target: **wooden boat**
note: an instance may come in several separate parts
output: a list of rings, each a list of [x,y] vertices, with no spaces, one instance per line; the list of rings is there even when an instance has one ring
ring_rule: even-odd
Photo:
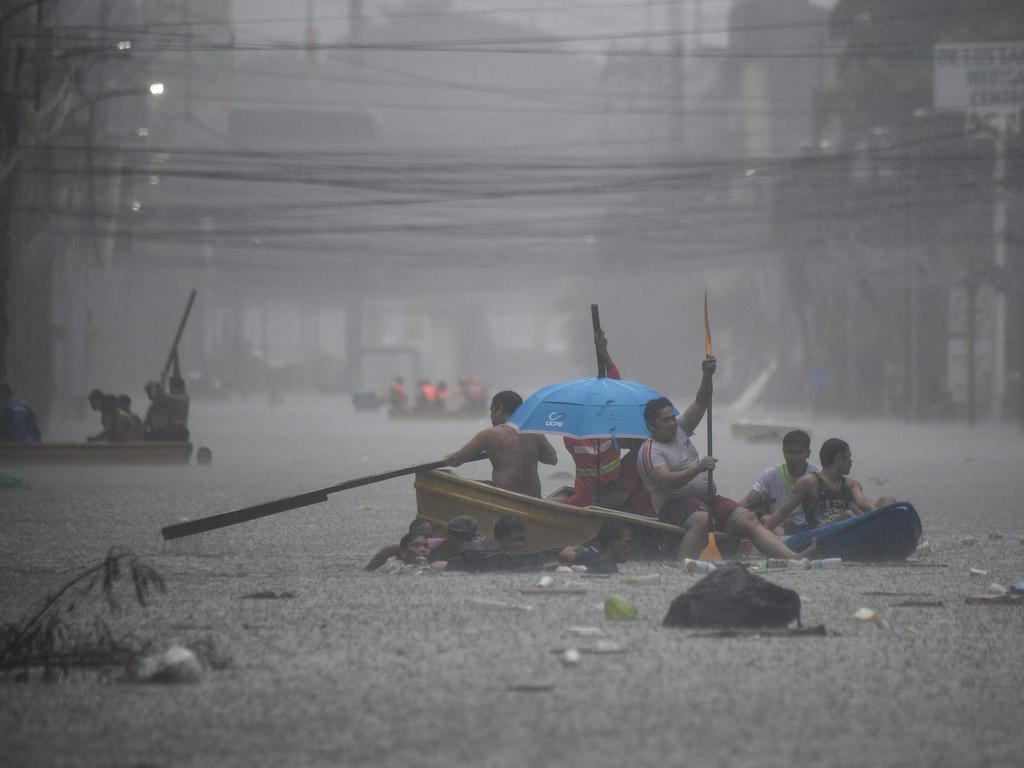
[[[19,443],[0,443],[0,466],[15,464],[188,464],[194,447],[191,443],[171,442],[94,443],[44,442],[31,444]]]
[[[804,428],[795,425],[770,422],[756,422],[744,419],[731,423],[730,430],[734,438],[750,441],[781,441],[788,432]]]
[[[559,547],[580,545],[596,537],[601,524],[606,520],[615,519],[633,526],[635,544],[640,546],[654,538],[678,543],[683,531],[679,527],[635,514],[597,507],[578,507],[561,503],[550,498],[542,499],[498,488],[488,483],[460,477],[449,470],[440,469],[416,474],[415,483],[418,516],[426,518],[436,525],[442,526],[457,515],[469,515],[479,523],[481,534],[490,535],[497,520],[509,515],[522,519],[527,525],[527,549],[538,551]]]
[[[815,558],[840,558],[853,561],[874,562],[904,560],[916,551],[922,530],[920,519],[912,504],[905,502],[896,502],[887,506],[819,528],[783,537],[783,541],[792,549],[799,550],[809,546],[813,538],[818,541]]]

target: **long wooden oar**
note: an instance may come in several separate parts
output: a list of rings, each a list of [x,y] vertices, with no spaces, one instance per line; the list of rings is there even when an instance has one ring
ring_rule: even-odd
[[[176,355],[178,347],[196,296],[196,289],[192,289],[189,296],[188,302],[180,322],[166,362],[162,371],[162,377],[166,376]]]
[[[334,493],[399,477],[449,466],[445,460],[441,460],[393,470],[379,474],[358,478],[325,488],[195,520],[186,521],[162,528],[161,532],[165,541],[234,525],[267,516],[327,501],[327,495]],[[467,460],[474,461],[486,458],[486,454]]]
[[[713,427],[712,410],[713,380],[709,380],[707,408],[706,413],[707,437],[707,456],[713,456]],[[706,349],[706,359],[711,359],[713,355],[709,321],[708,298],[708,292],[706,288],[704,299],[704,318]],[[708,470],[708,509],[711,517],[712,529],[714,524],[714,497],[713,470]]]

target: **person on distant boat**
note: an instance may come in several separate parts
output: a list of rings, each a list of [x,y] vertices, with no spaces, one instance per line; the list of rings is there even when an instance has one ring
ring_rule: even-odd
[[[25,402],[15,399],[12,387],[6,382],[0,384],[0,442],[11,443],[41,443],[41,435],[35,414],[31,407]]]
[[[717,459],[711,456],[701,457],[690,439],[705,414],[711,395],[712,378],[716,367],[715,358],[704,359],[702,380],[695,399],[679,417],[675,416],[672,403],[665,397],[653,399],[645,405],[644,417],[652,438],[645,441],[638,456],[638,470],[642,481],[650,494],[660,520],[683,527],[684,531],[681,547],[681,557],[697,559],[707,544],[709,528],[708,483],[705,474],[716,467]],[[792,551],[772,531],[761,524],[754,513],[726,497],[715,494],[713,501],[715,528],[752,541],[762,554],[775,558],[802,558],[814,553],[816,542],[800,553]]]
[[[403,411],[407,408],[408,397],[403,377],[399,376],[395,378],[390,387],[388,397],[389,407],[392,412],[398,412]]]
[[[417,412],[431,412],[436,406],[436,386],[426,379],[420,379],[417,384],[417,399],[416,408]]]
[[[808,472],[818,472],[822,469],[820,465],[809,461],[811,441],[809,434],[802,430],[792,430],[783,437],[782,446],[784,461],[778,465],[766,468],[745,497],[739,501],[739,505],[754,511],[761,519],[775,512],[789,496],[796,482]],[[784,524],[785,533],[790,534],[807,529],[802,508],[798,504]]]
[[[102,428],[101,432],[95,435],[87,436],[87,442],[108,442],[111,426],[104,415],[103,402],[104,404],[105,393],[98,389],[93,389],[88,396],[88,400],[91,410],[100,414]]]
[[[380,568],[389,559],[400,555],[400,544],[391,544],[380,549],[371,559],[364,568],[365,571],[374,571]],[[423,518],[415,518],[409,525],[407,533],[412,534],[420,534],[428,538],[433,531],[433,525],[427,520]]]
[[[564,548],[559,556],[560,561],[573,565],[584,565],[590,573],[609,574],[618,572],[618,564],[629,559],[632,547],[632,539],[630,527],[619,520],[606,520],[601,525],[596,538],[596,548],[584,546]]]
[[[129,414],[132,420],[140,439],[144,432],[144,428],[142,420],[132,409],[132,402],[130,397],[126,394],[121,394],[117,396],[119,408],[123,411]]]
[[[447,411],[450,394],[446,381],[439,381],[435,389],[435,409],[440,412],[444,412]]]
[[[178,364],[177,354],[174,358],[174,371],[169,381],[168,390],[166,377],[159,382],[151,381],[146,384],[145,391],[151,402],[144,423],[145,437],[146,441],[171,442],[188,442],[190,435],[187,426],[190,402]]]
[[[117,443],[140,442],[143,438],[142,433],[138,431],[130,415],[119,407],[117,395],[105,394],[103,400],[103,417],[104,423],[109,425],[105,442]]]
[[[538,471],[538,462],[551,465],[557,464],[557,453],[545,436],[538,434],[521,434],[506,422],[522,401],[522,397],[510,389],[498,393],[492,399],[490,409],[491,427],[478,433],[464,446],[444,458],[450,466],[457,467],[485,452],[492,465],[492,483],[499,488],[536,497],[541,496],[541,486]]]
[[[818,451],[822,470],[806,474],[795,482],[789,496],[773,513],[764,519],[764,524],[773,528],[785,523],[797,507],[803,507],[806,528],[815,529],[895,502],[892,497],[882,497],[873,502],[865,496],[861,484],[848,476],[852,466],[852,453],[848,442],[838,438],[828,438]]]

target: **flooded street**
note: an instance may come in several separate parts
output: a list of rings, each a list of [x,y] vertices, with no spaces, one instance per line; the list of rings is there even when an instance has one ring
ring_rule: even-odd
[[[0,751],[9,766],[569,766],[1018,765],[1024,738],[1019,726],[1024,667],[1020,662],[1024,608],[964,605],[964,597],[1024,576],[1024,526],[1018,489],[1024,442],[1016,427],[809,422],[815,450],[827,436],[841,436],[852,444],[854,476],[871,496],[890,494],[916,504],[929,546],[911,565],[847,566],[837,571],[773,571],[767,578],[801,593],[804,626],[825,625],[826,637],[725,637],[660,627],[670,601],[698,579],[667,563],[629,563],[609,579],[581,579],[585,594],[523,594],[537,574],[402,577],[368,574],[360,568],[381,545],[397,540],[416,511],[411,477],[336,494],[328,503],[165,544],[160,527],[319,488],[351,478],[441,458],[486,424],[482,421],[390,422],[383,412],[353,412],[346,401],[293,400],[271,409],[262,402],[193,405],[193,441],[213,449],[213,466],[6,468],[24,477],[25,488],[0,488],[0,617],[15,621],[52,591],[119,544],[145,557],[164,576],[169,590],[145,609],[126,605],[122,624],[164,649],[173,641],[216,650],[217,666],[197,685],[140,685],[78,677],[57,684],[0,682]],[[728,432],[729,413],[716,414],[717,479],[724,494],[741,497],[763,467],[780,461],[778,444],[736,442]],[[609,622],[600,606],[613,593],[630,598],[640,611],[637,622]],[[571,462],[559,444],[559,466],[541,468],[545,492],[571,480]],[[243,600],[241,596],[264,590],[295,593],[291,599]],[[861,623],[851,617],[860,606],[878,610],[885,622]],[[563,666],[558,652],[571,646],[584,652],[579,666]],[[601,638],[626,647],[624,653],[589,653]],[[493,609],[475,599],[532,606],[531,610]],[[600,638],[574,636],[569,627],[596,626]],[[658,583],[629,584],[628,576],[660,574]],[[94,426],[66,425],[69,440]],[[489,468],[476,464],[464,474],[484,478]]]

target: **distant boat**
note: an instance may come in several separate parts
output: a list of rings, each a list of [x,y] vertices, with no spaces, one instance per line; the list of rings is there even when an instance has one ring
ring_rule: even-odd
[[[86,443],[62,442],[44,442],[40,443],[0,443],[0,466],[18,464],[189,464],[194,446],[190,443],[174,442]]]
[[[489,418],[489,411],[485,409],[473,409],[451,410],[436,409],[424,410],[392,410],[387,411],[390,419],[397,420],[419,421],[440,420],[480,420]]]

